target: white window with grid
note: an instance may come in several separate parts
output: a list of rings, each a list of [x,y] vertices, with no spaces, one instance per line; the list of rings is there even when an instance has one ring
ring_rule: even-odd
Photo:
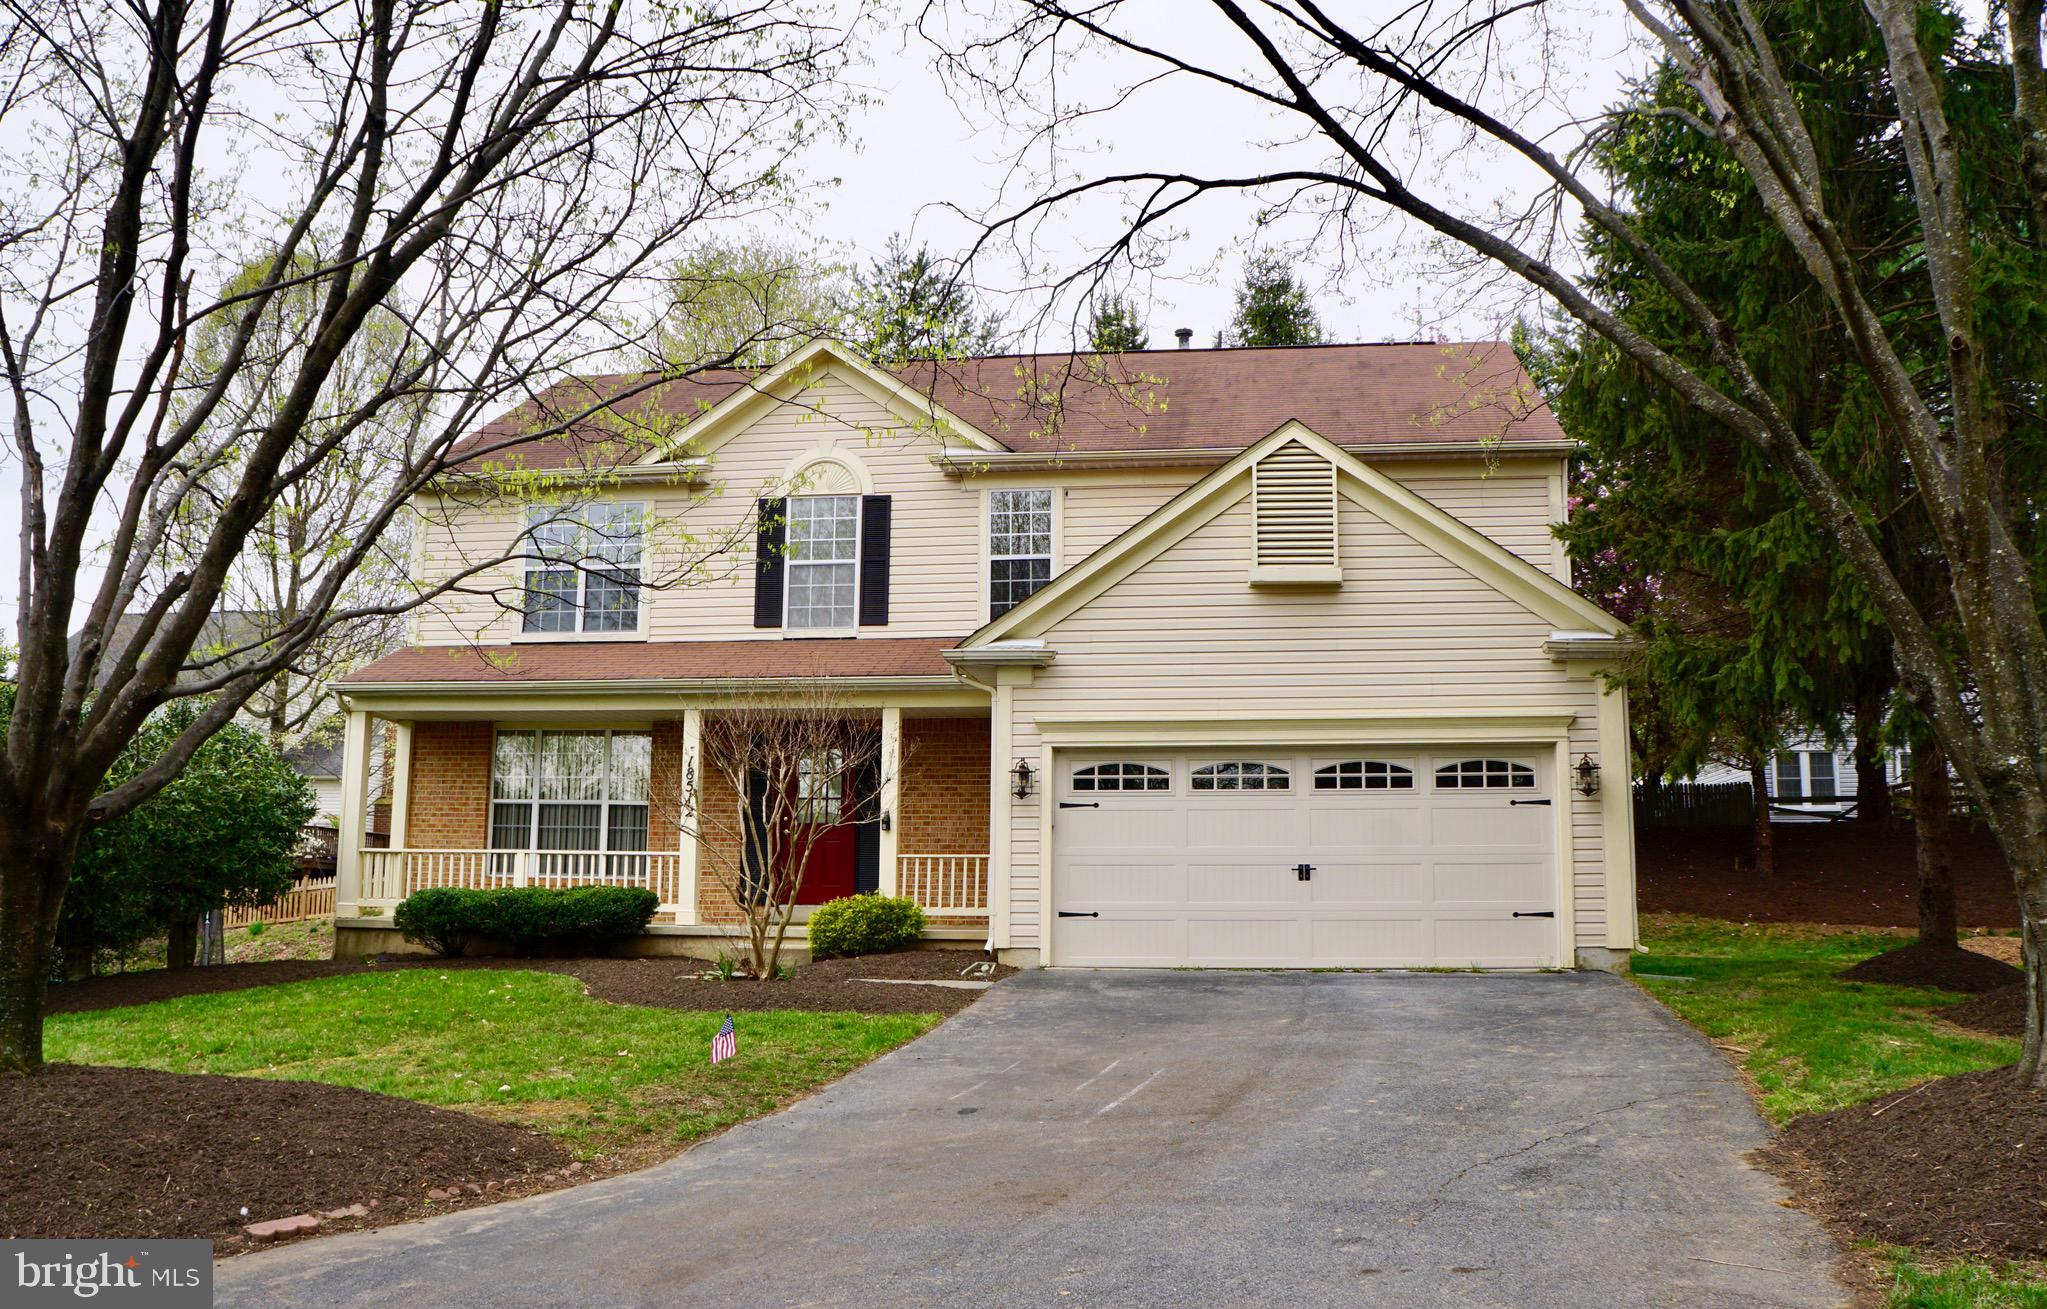
[[[493,753],[490,846],[502,850],[591,851],[636,852],[647,849],[651,737],[647,731],[603,730],[504,730],[497,733]]]
[[[537,508],[528,517],[530,552],[526,558],[522,629],[525,634],[636,633],[640,629],[645,506],[635,503],[599,503],[572,509],[559,507]]]
[[[860,498],[856,496],[807,496],[789,498],[787,507],[785,628],[800,630],[845,630],[857,625]]]
[[[1053,492],[1048,489],[1002,489],[989,492],[989,543],[990,619],[998,617],[1030,597],[1051,579],[1053,547]]]

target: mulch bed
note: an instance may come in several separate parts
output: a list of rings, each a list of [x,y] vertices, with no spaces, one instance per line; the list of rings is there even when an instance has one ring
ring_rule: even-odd
[[[615,1003],[704,1011],[790,1010],[952,1014],[972,1003],[981,991],[940,986],[879,984],[856,979],[961,980],[958,971],[982,956],[972,951],[910,951],[798,965],[792,978],[761,983],[743,979],[719,982],[704,961],[680,957],[536,959],[499,958],[447,960],[407,956],[368,960],[286,961],[139,972],[51,986],[48,1013],[105,1009],[195,994],[223,992],[396,967],[523,969],[576,975],[593,997]],[[997,966],[990,980],[1014,974],[1014,967]]]
[[[368,1216],[326,1221],[327,1228],[382,1224],[567,1183],[568,1154],[551,1139],[528,1129],[384,1095],[330,1085],[59,1064],[31,1077],[0,1078],[0,1159],[6,1163],[7,1183],[0,1187],[0,1237],[54,1238],[114,1235],[214,1239],[223,1253],[249,1244],[243,1225],[307,1212],[365,1205]],[[442,1202],[428,1200],[429,1188],[458,1192]]]
[[[1977,951],[1953,947],[1929,947],[1915,943],[1875,955],[1839,973],[1842,980],[1913,987],[1929,987],[1967,994],[1976,994],[1994,991],[2023,981],[2023,971]]]
[[[1936,1010],[1936,1016],[1949,1023],[1987,1035],[2014,1038],[2022,1035],[2026,1013],[2026,992],[2022,982],[1982,993],[1969,1001]]]
[[[1758,1156],[1789,1183],[1801,1201],[1858,1237],[1932,1252],[2027,1260],[2047,1257],[2047,1096],[2017,1085],[2010,1068],[1944,1078],[1868,1102],[1795,1120]]]
[[[1777,874],[1763,878],[1745,867],[1750,843],[1746,828],[1642,828],[1638,833],[1638,892],[1642,911],[1685,913],[1737,921],[1818,923],[1900,927],[1916,926],[1917,877],[1914,838],[1909,824],[1880,829],[1848,820],[1836,823],[1778,823],[1773,828]],[[1957,828],[1951,841],[1960,920],[1965,926],[2003,929],[2019,927],[2018,907],[2007,865],[1989,833]]]

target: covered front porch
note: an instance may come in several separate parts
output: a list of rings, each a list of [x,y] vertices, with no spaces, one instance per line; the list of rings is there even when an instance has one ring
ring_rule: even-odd
[[[392,920],[403,899],[425,888],[636,886],[653,890],[659,904],[639,953],[712,955],[742,934],[743,915],[728,875],[738,852],[738,834],[690,821],[693,807],[732,809],[736,797],[710,756],[720,712],[734,712],[729,697],[669,697],[657,707],[522,694],[513,703],[384,694],[348,696],[336,901],[337,955],[406,950]],[[912,898],[926,910],[928,942],[979,947],[988,935],[991,748],[986,698],[970,687],[892,695],[870,692],[850,712],[878,741],[872,793],[840,815],[837,791],[806,802],[830,805],[831,869],[820,852],[804,881],[790,943],[800,949],[808,908],[836,895],[863,889]],[[847,856],[859,866],[842,872],[835,862]],[[369,833],[379,826],[389,833],[386,845]]]

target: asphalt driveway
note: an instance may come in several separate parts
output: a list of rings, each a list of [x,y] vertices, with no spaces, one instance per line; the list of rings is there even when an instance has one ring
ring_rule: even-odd
[[[951,1022],[786,1112],[742,1126],[660,1167],[588,1186],[382,1231],[345,1235],[228,1260],[217,1269],[220,1306],[843,1306],[1586,1306],[1833,1306],[1845,1298],[1830,1276],[1831,1246],[1815,1222],[1780,1205],[1780,1186],[1740,1160],[1765,1130],[1720,1056],[1625,983],[1602,975],[1358,975],[1179,973],[1024,973]]]

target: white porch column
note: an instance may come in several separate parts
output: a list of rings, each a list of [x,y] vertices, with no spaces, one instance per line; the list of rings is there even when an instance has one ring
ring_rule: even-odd
[[[1011,851],[1014,837],[1012,820],[1013,806],[1009,773],[1012,762],[1013,734],[1013,688],[1031,682],[1033,670],[1027,667],[1000,667],[994,670],[995,680],[990,713],[990,785],[991,817],[987,872],[987,890],[989,914],[989,948],[995,951],[1012,947],[1011,900]],[[1049,944],[1049,929],[1041,926],[1041,951]]]
[[[701,826],[701,817],[697,810],[703,784],[702,740],[703,710],[689,707],[684,711],[679,783],[680,793],[677,798],[681,820],[678,841],[679,853],[677,903],[674,913],[678,925],[693,925],[697,923],[699,843],[697,834]]]
[[[1598,718],[1601,777],[1601,802],[1607,901],[1607,947],[1616,950],[1632,950],[1637,942],[1637,904],[1632,792],[1632,764],[1625,688],[1601,687]]]
[[[409,847],[409,788],[413,741],[413,723],[408,720],[395,723],[390,784],[391,803],[389,845],[400,849]]]
[[[879,851],[879,892],[885,896],[897,896],[899,887],[900,785],[904,756],[902,748],[902,714],[900,706],[886,706],[882,709],[880,767],[881,777]]]
[[[367,712],[350,708],[345,715],[344,750],[341,773],[341,797],[337,846],[336,918],[354,917],[358,912],[361,882],[361,854],[363,833],[367,818],[370,763],[370,717]]]

